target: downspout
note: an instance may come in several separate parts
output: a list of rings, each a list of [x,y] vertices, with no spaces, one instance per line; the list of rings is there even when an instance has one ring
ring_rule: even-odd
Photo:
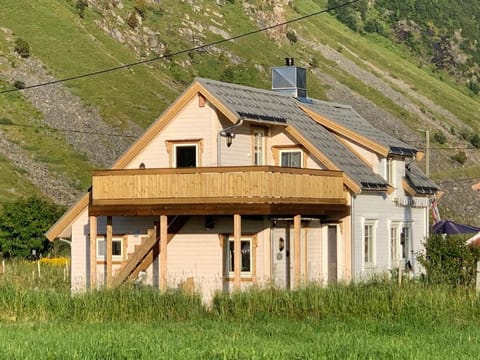
[[[243,124],[245,117],[241,117],[235,124],[229,127],[220,130],[217,135],[217,166],[220,167],[221,165],[221,137],[226,137],[229,135],[233,137],[231,138],[235,138],[235,133],[231,133],[230,131],[239,127]]]
[[[72,242],[66,239],[62,238],[58,238],[60,242],[61,241],[66,243],[71,247]]]

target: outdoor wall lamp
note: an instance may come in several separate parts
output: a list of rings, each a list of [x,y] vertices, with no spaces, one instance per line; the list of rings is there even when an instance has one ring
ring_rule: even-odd
[[[229,133],[227,133],[226,138],[226,146],[229,147],[232,145],[233,139],[235,136],[235,134]]]

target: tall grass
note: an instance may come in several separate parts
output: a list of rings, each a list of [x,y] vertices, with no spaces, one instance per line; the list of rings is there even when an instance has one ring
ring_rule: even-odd
[[[117,289],[100,289],[84,293],[71,294],[69,280],[65,275],[63,267],[50,264],[43,264],[40,277],[36,274],[37,263],[14,262],[9,264],[5,274],[0,274],[0,321],[28,321],[70,321],[84,323],[124,322],[155,323],[169,321],[202,320],[222,320],[247,321],[283,319],[320,321],[324,319],[335,319],[341,321],[352,319],[369,321],[373,320],[427,322],[444,321],[463,322],[480,321],[480,301],[473,290],[461,287],[428,286],[416,281],[407,281],[400,286],[395,282],[388,280],[378,280],[366,283],[341,284],[325,288],[313,285],[290,291],[271,287],[230,294],[217,293],[210,304],[204,304],[199,296],[173,289],[163,294],[151,287],[124,286]]]

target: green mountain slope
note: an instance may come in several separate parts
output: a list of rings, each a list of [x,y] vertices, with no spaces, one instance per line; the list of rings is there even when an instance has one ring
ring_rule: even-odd
[[[0,91],[23,85],[32,85],[124,65],[178,52],[182,54],[58,84],[0,95],[0,146],[0,160],[4,159],[6,176],[12,181],[6,186],[0,186],[0,201],[39,192],[67,205],[88,186],[91,168],[108,166],[168,105],[196,75],[264,88],[270,88],[270,67],[284,64],[284,57],[295,57],[297,64],[308,69],[308,96],[349,104],[378,127],[420,148],[424,146],[426,135],[418,129],[430,130],[433,139],[430,163],[432,175],[447,191],[440,204],[447,216],[479,224],[475,204],[477,195],[468,188],[480,178],[479,154],[472,141],[479,127],[478,98],[468,88],[444,72],[435,71],[419,58],[408,54],[404,46],[376,33],[357,34],[330,14],[320,14],[291,24],[196,51],[182,51],[325,9],[327,0],[277,1],[261,0],[239,1],[109,0],[44,0],[37,2],[26,0],[0,0]],[[30,57],[23,58],[14,50],[17,39],[24,39],[30,46]]]

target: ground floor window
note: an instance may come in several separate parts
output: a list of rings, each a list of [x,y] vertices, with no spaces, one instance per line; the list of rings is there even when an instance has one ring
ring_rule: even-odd
[[[112,237],[112,261],[122,261],[124,254],[124,237]],[[106,236],[97,237],[97,260],[104,261],[106,260]]]
[[[241,277],[246,278],[254,276],[254,267],[255,257],[254,251],[255,247],[254,242],[254,237],[246,237],[242,236],[240,243],[240,264],[237,265],[241,267],[240,268]],[[230,236],[224,241],[225,267],[225,275],[230,278],[234,276],[234,272],[236,268],[237,264],[235,264],[235,257],[234,238]]]
[[[364,226],[363,241],[364,259],[364,263],[366,268],[375,266],[376,246],[376,221],[372,220],[366,220]]]

